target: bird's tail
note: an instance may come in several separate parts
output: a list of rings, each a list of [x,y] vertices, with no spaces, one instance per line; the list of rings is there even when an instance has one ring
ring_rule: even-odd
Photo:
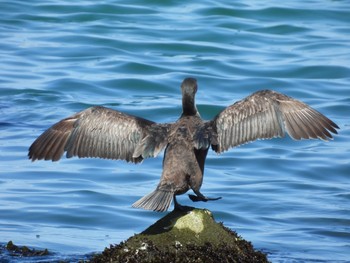
[[[132,207],[137,208],[141,208],[154,211],[161,212],[166,211],[169,207],[172,201],[174,194],[173,192],[156,189],[156,190],[140,199],[133,204]]]

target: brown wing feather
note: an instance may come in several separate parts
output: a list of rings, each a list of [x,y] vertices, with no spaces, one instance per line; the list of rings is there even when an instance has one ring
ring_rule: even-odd
[[[234,147],[258,139],[265,139],[284,136],[286,131],[292,138],[297,140],[304,139],[319,139],[327,140],[332,138],[331,132],[336,134],[339,127],[332,121],[306,104],[283,94],[268,90],[259,91],[228,107],[218,114],[213,121],[213,127],[217,134],[217,145],[213,144],[213,149],[219,153],[227,150],[231,147]]]
[[[165,148],[168,128],[167,124],[157,124],[151,121],[110,109],[103,107],[92,107],[85,110],[60,121],[52,126],[36,139],[30,147],[28,155],[32,161],[44,159],[55,161],[59,160],[66,150],[68,159],[73,156],[84,157],[95,157],[113,159],[119,159],[137,163],[148,157],[152,157],[157,155],[161,149]],[[148,145],[145,145],[144,138],[152,138],[147,140]]]

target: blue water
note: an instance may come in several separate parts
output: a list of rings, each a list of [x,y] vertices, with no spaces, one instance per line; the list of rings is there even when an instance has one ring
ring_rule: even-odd
[[[304,101],[334,120],[342,128],[333,141],[294,141],[288,138],[256,142],[233,149],[219,156],[213,153],[209,153],[202,192],[209,196],[223,196],[222,200],[195,205],[210,209],[218,221],[235,230],[257,248],[266,252],[272,262],[350,262],[350,1],[305,1],[202,1],[198,3],[188,3],[181,1],[2,1],[0,12],[0,244],[12,240],[15,244],[48,249],[56,253],[47,259],[73,259],[89,253],[101,251],[110,244],[118,243],[144,229],[164,215],[159,213],[132,209],[131,204],[150,191],[157,185],[161,171],[162,155],[138,165],[115,161],[92,159],[63,159],[56,163],[40,161],[32,163],[27,158],[27,149],[36,137],[55,122],[92,105],[102,105],[160,122],[174,122],[181,112],[181,100],[179,86],[183,78],[190,76],[198,78],[199,88],[197,104],[203,118],[210,119],[225,107],[259,89],[274,89]],[[0,261],[29,262],[2,254]],[[193,205],[186,195],[179,200],[185,205]]]

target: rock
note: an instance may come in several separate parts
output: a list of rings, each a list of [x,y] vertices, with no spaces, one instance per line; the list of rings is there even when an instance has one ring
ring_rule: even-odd
[[[48,249],[40,250],[31,249],[26,246],[19,246],[15,245],[12,241],[9,241],[6,246],[7,251],[10,253],[11,253],[11,255],[19,257],[30,257],[47,256],[49,253]]]
[[[216,262],[268,262],[266,255],[259,251],[255,251],[251,243],[244,240],[234,232],[215,221],[210,211],[201,209],[187,208],[186,211],[175,211],[171,212],[141,233],[134,236],[116,246],[111,245],[110,248],[106,248],[103,253],[92,258],[90,262],[94,263],[107,262],[127,262],[132,263],[147,262],[201,262],[205,263]]]

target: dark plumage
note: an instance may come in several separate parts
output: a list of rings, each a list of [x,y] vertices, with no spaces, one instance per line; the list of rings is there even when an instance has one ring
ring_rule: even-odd
[[[192,189],[195,195],[189,195],[192,201],[201,201],[216,200],[220,198],[208,198],[199,191],[202,184],[205,160],[210,146],[215,152],[220,153],[236,146],[259,139],[265,139],[285,136],[285,131],[294,139],[318,139],[327,140],[332,138],[331,133],[337,134],[338,126],[332,121],[304,103],[282,94],[268,90],[258,91],[242,100],[235,103],[222,111],[211,121],[202,121],[195,104],[195,95],[197,91],[197,81],[192,78],[187,78],[181,83],[183,112],[180,118],[174,123],[159,124],[145,119],[100,106],[89,108],[60,121],[47,130],[30,145],[28,157],[33,161],[42,159],[56,161],[66,152],[67,159],[73,156],[84,157],[94,157],[125,160],[129,162],[137,163],[148,157],[155,157],[165,147],[162,176],[156,190],[134,203],[132,206],[157,211],[166,211],[174,198],[175,208],[181,208],[175,197]]]

